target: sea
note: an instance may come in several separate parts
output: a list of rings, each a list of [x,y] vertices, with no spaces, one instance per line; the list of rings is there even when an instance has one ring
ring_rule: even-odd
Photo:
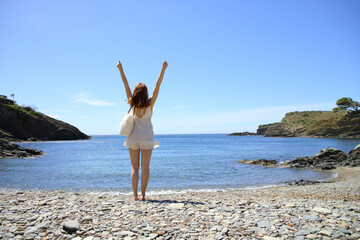
[[[244,159],[261,159],[276,160],[280,162],[292,160],[298,157],[313,156],[322,149],[329,147],[339,149],[347,153],[360,143],[360,139],[287,138],[277,138],[258,136],[228,136],[224,134],[191,134],[179,135],[155,135],[155,139],[162,145],[153,151],[150,167],[150,179],[148,187],[148,194],[173,193],[191,191],[225,191],[234,189],[253,188],[262,188],[271,186],[282,185],[287,181],[298,180],[327,180],[335,177],[334,173],[326,171],[267,167],[242,164],[237,161]],[[26,159],[0,159],[0,187],[5,188],[81,191],[110,192],[128,194],[132,193],[130,177],[131,166],[128,149],[123,146],[125,137],[117,135],[98,135],[92,136],[91,140],[64,141],[24,142],[18,144],[24,147],[39,149],[46,153],[41,157]]]

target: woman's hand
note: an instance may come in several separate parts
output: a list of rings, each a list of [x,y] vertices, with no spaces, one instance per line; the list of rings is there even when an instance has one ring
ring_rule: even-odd
[[[159,91],[160,87],[161,84],[165,73],[166,67],[167,69],[168,64],[165,60],[163,63],[163,66],[157,81],[151,97],[151,101],[150,106],[152,111],[154,106],[154,105],[158,96]]]
[[[123,70],[122,65],[120,61],[118,61],[117,64],[117,68],[119,69],[122,80],[124,84],[127,97],[128,100],[132,95],[131,90],[128,83],[127,79]]]
[[[163,64],[163,69],[165,70],[167,68],[168,64],[165,60]]]
[[[117,66],[119,70],[122,69],[122,65],[120,61],[118,61]]]

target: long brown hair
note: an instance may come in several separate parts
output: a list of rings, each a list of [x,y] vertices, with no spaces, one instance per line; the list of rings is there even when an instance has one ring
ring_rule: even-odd
[[[132,107],[139,108],[145,108],[150,106],[150,100],[148,96],[148,91],[147,87],[144,83],[140,83],[136,85],[132,96],[128,100],[128,104],[129,102],[131,109]]]

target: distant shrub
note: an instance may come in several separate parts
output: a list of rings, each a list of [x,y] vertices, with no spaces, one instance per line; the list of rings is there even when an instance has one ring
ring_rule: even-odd
[[[37,107],[33,105],[29,106],[30,105],[23,105],[24,110],[32,112],[37,112],[38,110],[38,108]]]

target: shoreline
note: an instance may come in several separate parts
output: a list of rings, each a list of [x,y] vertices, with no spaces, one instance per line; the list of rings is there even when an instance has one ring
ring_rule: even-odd
[[[100,193],[35,190],[21,190],[0,188],[0,208],[1,216],[0,235],[2,239],[23,238],[30,239],[38,236],[50,239],[132,239],[236,239],[252,238],[272,240],[277,239],[360,239],[360,168],[349,168],[343,167],[331,171],[339,173],[331,182],[300,186],[281,186],[258,189],[248,189],[213,192],[191,192],[171,194],[148,195],[149,201],[132,201],[132,195]]]
[[[229,192],[235,191],[254,190],[266,189],[273,188],[298,186],[296,185],[292,185],[287,183],[298,180],[292,180],[284,182],[270,184],[256,185],[251,185],[239,187],[228,187],[224,188],[218,187],[209,187],[205,186],[202,188],[162,188],[154,189],[148,188],[147,195],[171,195],[173,194],[178,195],[192,193],[206,193]],[[132,195],[132,189],[120,189],[86,188],[75,188],[77,189],[69,188],[28,188],[12,187],[0,186],[0,193],[7,190],[9,191],[30,192],[42,191],[43,192],[64,192],[73,193],[96,194],[101,194],[122,195],[127,196]],[[338,177],[338,172],[335,170],[330,170],[308,169],[311,170],[330,173],[328,177],[324,178],[316,178],[304,181],[317,182],[313,184],[319,184],[326,183],[330,181],[335,181]],[[42,155],[37,157],[42,157]]]
[[[217,188],[194,188],[174,189],[170,188],[162,189],[151,189],[147,191],[148,195],[167,195],[176,194],[199,193],[206,193],[229,192],[236,191],[257,190],[273,188],[288,187],[295,187],[299,185],[294,185],[286,184],[292,180],[286,182],[270,184],[258,185],[252,185],[236,188],[237,187]],[[77,189],[67,188],[62,189],[50,188],[30,188],[8,187],[4,187],[0,186],[0,194],[5,191],[34,192],[38,191],[47,192],[64,192],[73,193],[96,194],[101,194],[124,195],[132,195],[132,190],[130,189],[125,191],[124,189],[107,189],[97,188],[91,189],[81,188]],[[310,180],[304,180],[306,181],[310,181],[318,182],[315,184],[320,184],[327,183],[335,181],[341,181],[346,180],[349,176],[349,172],[351,177],[352,175],[353,169],[359,169],[360,173],[360,167],[351,168],[347,167],[339,167],[333,170],[308,169],[312,170],[330,173],[330,177],[323,178],[319,179],[315,178]],[[37,157],[42,157],[42,155]]]

